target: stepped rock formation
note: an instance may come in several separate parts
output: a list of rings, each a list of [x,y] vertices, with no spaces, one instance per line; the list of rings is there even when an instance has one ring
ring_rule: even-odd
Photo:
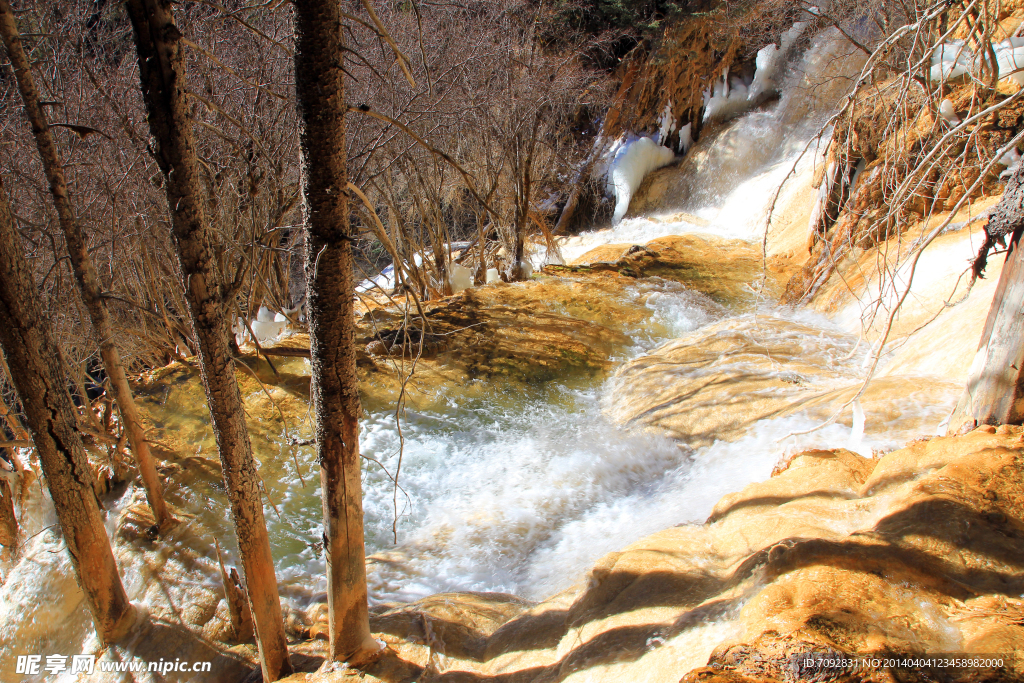
[[[849,425],[850,409],[841,410],[860,390],[861,378],[841,368],[840,357],[854,351],[853,340],[840,335],[829,336],[824,332],[774,315],[752,315],[720,321],[666,344],[621,366],[614,375],[615,400],[610,412],[621,423],[646,426],[693,446],[739,438],[760,420],[803,414],[811,420],[824,421],[838,410],[842,421]],[[860,400],[866,413],[868,429],[878,433],[902,432],[904,440],[941,422],[946,412],[937,399],[957,396],[961,385],[938,378],[895,376],[874,380]],[[915,409],[921,413],[915,420],[907,419]],[[935,403],[932,410],[920,409]]]
[[[722,498],[705,524],[671,527],[602,558],[582,583],[537,605],[503,594],[459,593],[435,595],[415,603],[377,606],[370,627],[389,646],[386,656],[360,680],[398,682],[688,681],[933,680],[892,676],[880,668],[862,667],[858,678],[815,678],[798,666],[810,654],[837,656],[899,655],[925,652],[1010,654],[1024,641],[1024,473],[1024,435],[1018,427],[983,427],[967,435],[921,441],[873,460],[840,449],[804,452],[778,467],[774,477]],[[151,627],[133,646],[133,656],[212,660],[216,676],[204,679],[171,675],[165,680],[237,680],[254,661],[253,647],[227,645],[227,610],[211,577],[216,575],[203,529],[189,520],[173,533],[170,547],[159,547],[144,538],[151,519],[140,498],[121,514],[117,545],[121,561],[144,568]],[[296,666],[311,672],[322,663],[325,611],[315,608],[287,616]],[[1015,681],[1024,676],[1022,661],[998,671],[960,672],[941,681]],[[287,681],[351,681],[346,671],[296,674]],[[160,653],[146,649],[159,640]]]
[[[499,594],[447,594],[377,612],[371,626],[389,646],[388,656],[369,671],[364,681],[523,681],[719,681],[866,680],[877,681],[934,679],[897,677],[868,661],[855,677],[825,676],[798,668],[810,653],[838,656],[901,655],[932,652],[1012,655],[1024,641],[1024,481],[1024,441],[1020,428],[982,428],[968,435],[921,441],[873,460],[843,450],[809,451],[793,457],[770,479],[723,498],[705,524],[667,528],[597,562],[586,583],[534,606]],[[1015,681],[1024,676],[1024,662],[1008,663],[1002,670],[957,672],[943,681]],[[343,674],[297,674],[288,681],[343,681]]]

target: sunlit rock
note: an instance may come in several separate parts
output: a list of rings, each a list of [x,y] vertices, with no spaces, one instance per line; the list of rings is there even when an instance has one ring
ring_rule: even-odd
[[[694,446],[738,438],[760,420],[805,413],[810,421],[825,421],[838,410],[841,422],[851,425],[851,409],[839,410],[854,398],[861,385],[860,377],[839,361],[846,355],[856,353],[855,340],[840,333],[769,315],[729,318],[667,344],[618,368],[614,378],[616,388],[608,405],[612,416],[624,423],[653,428]],[[889,377],[872,381],[861,401],[865,412],[867,433],[897,432],[907,438],[937,425],[950,404],[960,390],[957,384],[939,379]]]
[[[745,241],[728,239],[706,235],[681,235],[657,238],[643,245],[608,244],[596,248],[578,257],[570,263],[570,268],[595,272],[615,272],[632,278],[659,277],[678,282],[692,289],[708,295],[720,303],[743,306],[753,301],[756,294],[750,283],[763,279],[762,296],[773,296],[780,286],[780,274],[775,260],[766,263],[758,246]]]
[[[510,602],[508,597],[451,593],[401,607],[382,608],[373,619],[375,631],[388,645],[387,657],[366,672],[383,680],[416,681],[432,672],[461,672],[468,679],[618,683],[626,680],[742,683],[791,680],[795,664],[809,656],[860,657],[865,680],[886,680],[886,666],[871,659],[927,653],[1014,653],[1024,639],[1024,602],[1016,597],[1024,588],[1024,551],[1012,532],[1024,523],[1024,445],[1019,427],[997,434],[979,430],[967,436],[919,442],[875,460],[839,449],[800,453],[779,466],[775,476],[722,499],[707,523],[669,528],[600,559],[582,584],[533,606]],[[989,680],[1017,680],[1024,672],[1021,662],[1008,662],[1004,671]],[[342,681],[341,674],[323,673],[293,680]]]

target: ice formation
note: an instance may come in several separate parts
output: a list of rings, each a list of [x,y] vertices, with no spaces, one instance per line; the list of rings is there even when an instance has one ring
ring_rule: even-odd
[[[932,54],[930,73],[931,80],[938,82],[952,80],[968,75],[973,70],[977,71],[980,67],[980,59],[961,41],[951,41],[936,47]],[[999,79],[1009,79],[1018,85],[1024,86],[1024,37],[1015,37],[991,45],[995,54]]]
[[[967,74],[971,66],[972,58],[970,50],[960,41],[954,41],[949,43],[941,44],[933,51],[930,75],[931,80],[935,82],[955,79]]]
[[[959,124],[960,120],[956,113],[951,101],[947,98],[942,100],[940,104],[939,111],[940,115],[947,121],[953,124]]]
[[[1000,158],[999,162],[1007,167],[1007,168],[1000,173],[1000,178],[1006,178],[1012,176],[1016,171],[1020,165],[1021,161],[1021,156],[1016,148],[1012,148]]]
[[[386,291],[393,289],[395,285],[394,263],[384,268],[377,276],[363,280],[356,288],[356,292],[360,293],[378,289],[382,289]]]
[[[1024,86],[1024,37],[1012,37],[1003,42],[993,45],[997,60],[997,65],[1000,78],[1008,78],[1020,86]]]
[[[665,108],[662,113],[659,124],[659,131],[656,139],[659,144],[668,147],[670,137],[677,129],[677,124],[675,116],[673,114],[673,104],[670,99],[666,104]],[[688,123],[678,129],[679,133],[678,142],[676,151],[680,154],[685,154],[690,148],[694,142],[692,135],[692,123]]]
[[[694,143],[692,135],[692,123],[688,123],[679,130],[679,141],[677,151],[683,154],[687,153]]]
[[[766,96],[776,92],[780,89],[783,70],[792,48],[810,25],[810,21],[797,21],[781,35],[779,44],[772,43],[759,50],[755,58],[755,71],[752,81],[733,76],[731,79],[727,68],[720,81],[716,82],[712,91],[704,92],[704,121],[724,121],[747,111],[761,102]],[[811,7],[807,11],[814,16],[818,13],[818,7]]]
[[[748,83],[738,77],[729,77],[727,69],[720,80],[715,83],[713,91],[704,93],[704,121],[721,120],[726,120],[746,111],[749,107],[748,96]]]
[[[282,334],[288,323],[287,317],[281,313],[275,314],[265,306],[261,306],[255,320],[251,321],[250,326],[260,344],[276,340]],[[242,317],[238,317],[231,329],[235,334],[236,343],[240,346],[252,339]]]
[[[496,283],[501,281],[499,272],[497,268],[490,268],[486,270],[485,284],[491,284]]]
[[[458,264],[454,264],[451,268],[449,281],[453,295],[456,294],[473,286],[473,273],[471,269],[465,266]]]
[[[676,122],[673,113],[673,104],[670,99],[666,104],[665,108],[662,113],[660,118],[658,139],[660,143],[664,144],[672,133],[676,131]]]
[[[672,162],[676,156],[672,150],[658,144],[650,137],[641,137],[630,142],[615,145],[610,153],[612,157],[607,180],[609,193],[615,196],[616,204],[612,221],[614,225],[620,222],[628,209],[631,198],[647,174]]]
[[[809,22],[799,21],[781,35],[779,47],[773,43],[759,50],[755,58],[755,72],[753,80],[747,92],[747,98],[751,105],[756,104],[764,96],[778,90],[780,86],[780,78],[791,48],[803,34],[809,26]]]

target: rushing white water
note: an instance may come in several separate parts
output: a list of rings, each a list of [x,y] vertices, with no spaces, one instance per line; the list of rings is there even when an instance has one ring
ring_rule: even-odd
[[[734,239],[751,240],[759,239],[763,234],[769,209],[774,201],[776,191],[787,177],[803,178],[812,171],[817,157],[813,150],[801,156],[802,148],[761,168],[752,176],[738,181],[726,197],[712,197],[708,203],[697,201],[684,203],[686,209],[624,219],[614,227],[588,232],[561,240],[559,247],[564,259],[570,262],[596,247],[606,244],[643,244],[660,237],[688,234],[702,234]],[[745,132],[756,138],[756,120],[761,114],[754,114],[740,120],[736,125],[737,129],[752,126]],[[797,183],[784,188],[778,203],[784,205]],[[700,149],[693,154],[700,155]]]
[[[386,551],[385,561],[372,563],[370,579],[373,600],[406,600],[448,590],[502,591],[540,599],[572,584],[598,557],[670,525],[703,521],[721,496],[767,477],[781,457],[807,448],[845,445],[851,431],[840,423],[796,438],[788,435],[817,426],[807,416],[760,422],[744,438],[694,450],[669,439],[614,424],[602,408],[615,398],[608,395],[609,385],[576,387],[553,385],[528,394],[503,393],[467,400],[452,396],[446,410],[407,411],[401,423],[404,437],[397,546],[393,549],[394,487],[379,465],[370,462],[365,469],[364,503],[369,551]],[[278,504],[283,518],[267,512],[282,582],[308,587],[311,597],[323,589],[322,562],[310,541],[319,537],[320,514],[316,481],[301,489],[290,467],[280,471],[290,491]],[[398,467],[399,440],[393,413],[380,411],[365,416],[361,438],[362,452],[393,473]],[[679,325],[695,328],[716,317],[702,311]],[[897,444],[889,439],[863,439],[864,448],[891,448]],[[312,451],[301,454],[300,465],[312,472]],[[222,518],[226,537],[230,537],[226,518]]]
[[[764,233],[768,209],[776,200],[776,192],[788,177],[777,206],[783,206],[795,188],[808,181],[816,163],[821,163],[825,145],[816,139],[863,62],[863,55],[858,55],[832,31],[824,31],[816,37],[804,55],[794,61],[786,75],[779,102],[748,113],[724,127],[707,129],[681,163],[674,187],[675,196],[667,198],[672,209],[624,219],[613,227],[589,232],[564,240],[560,247],[567,262],[597,246],[610,243],[643,243],[662,236],[695,233],[747,240],[760,240]]]
[[[850,443],[851,429],[838,423],[800,435],[819,423],[801,415],[759,422],[738,440],[696,448],[656,434],[615,424],[606,408],[616,400],[613,384],[576,381],[512,390],[496,385],[488,391],[446,396],[431,410],[405,411],[400,434],[392,411],[371,406],[362,422],[361,449],[365,456],[364,503],[372,601],[407,600],[447,590],[504,591],[539,600],[572,584],[602,555],[672,525],[703,521],[721,496],[767,477],[783,456],[811,447],[840,447]],[[768,204],[829,109],[819,107],[822,93],[807,86],[835,57],[835,40],[819,37],[800,68],[790,75],[779,104],[748,114],[702,140],[687,156],[685,194],[676,213],[623,220],[615,229],[585,234],[563,246],[567,261],[600,243],[645,242],[655,237],[696,232],[748,239],[759,238]],[[267,520],[284,597],[301,607],[320,598],[325,585],[319,548],[321,508],[312,447],[289,447],[287,436],[308,436],[308,425],[289,434],[263,424],[254,439],[263,477],[280,516],[268,507]],[[14,642],[70,653],[84,650],[91,631],[87,612],[73,589],[70,567],[54,533],[40,534],[0,591],[0,661],[11,656]],[[653,280],[636,284],[637,302],[654,313],[649,325],[632,331],[633,357],[730,314],[718,305],[676,284]],[[194,514],[225,546],[229,561],[234,561],[229,510],[218,478],[195,476],[186,488],[171,493],[175,503]],[[194,405],[194,394],[182,402],[171,427],[190,437],[198,455],[214,457],[204,407]],[[704,633],[681,634],[668,644],[676,648],[700,639],[702,654],[729,628],[711,623]],[[859,451],[893,448],[898,442],[858,431],[854,436]],[[828,323],[786,310],[774,315],[796,317],[830,338],[841,334]],[[842,373],[855,374],[864,355],[848,354],[854,340],[846,338]],[[133,598],[144,595],[140,567],[130,566],[125,571]],[[810,152],[796,169],[799,176],[809,172],[817,156]],[[397,472],[401,457],[401,476],[397,493],[387,472]],[[906,419],[915,418],[915,406],[901,406]],[[292,455],[306,480],[300,483]]]

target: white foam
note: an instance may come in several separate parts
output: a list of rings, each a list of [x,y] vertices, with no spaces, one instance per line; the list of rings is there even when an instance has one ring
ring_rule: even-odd
[[[696,206],[692,212],[672,212],[654,213],[648,216],[624,219],[612,228],[584,232],[572,237],[559,239],[559,249],[568,263],[593,249],[604,244],[645,244],[654,239],[673,235],[700,234],[743,240],[760,240],[763,235],[768,210],[783,179],[788,176],[797,158],[795,154],[761,168],[753,175],[739,182],[726,196],[715,203]],[[792,189],[800,186],[799,179],[812,172],[816,156],[808,152],[801,161],[796,170],[796,180],[784,189],[779,206],[783,205]]]

